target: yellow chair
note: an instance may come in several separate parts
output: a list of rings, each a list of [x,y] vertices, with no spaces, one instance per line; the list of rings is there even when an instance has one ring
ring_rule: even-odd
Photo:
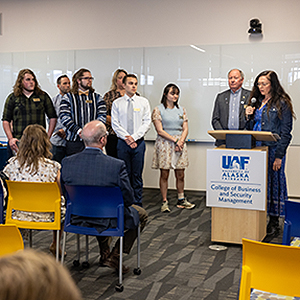
[[[61,227],[61,197],[59,188],[57,182],[28,182],[6,181],[8,190],[8,201],[5,224],[14,224],[19,228],[43,230],[57,230],[57,241],[59,240],[59,231]],[[54,222],[37,222],[12,219],[12,210],[31,212],[54,212]],[[59,243],[57,242],[56,245],[56,258],[58,261],[59,255]],[[30,248],[32,245],[32,240],[30,234]]]
[[[16,225],[2,225],[1,223],[0,228],[0,245],[1,243],[0,250],[0,256],[12,253],[19,250],[23,250],[24,248],[23,240],[19,230]]]
[[[245,299],[250,300],[251,288],[263,291],[276,294],[294,297],[300,297],[300,248],[273,244],[264,243],[243,239],[243,254],[242,271],[239,298],[240,300]]]

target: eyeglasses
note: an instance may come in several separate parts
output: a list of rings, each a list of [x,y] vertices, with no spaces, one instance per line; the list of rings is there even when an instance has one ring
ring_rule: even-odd
[[[81,77],[81,79],[88,80],[94,80],[94,77]]]
[[[109,135],[109,133],[110,132],[106,131],[105,135],[101,136],[100,139],[103,137],[105,137]]]
[[[270,84],[271,83],[258,83],[256,84],[258,87],[263,86],[264,86],[264,87]]]

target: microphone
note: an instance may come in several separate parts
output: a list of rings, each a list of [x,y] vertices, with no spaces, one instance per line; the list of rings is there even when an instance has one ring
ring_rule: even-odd
[[[250,105],[252,108],[256,106],[255,105],[257,101],[255,97],[253,97],[252,99],[251,97],[250,104]],[[254,118],[254,113],[252,114],[247,116],[247,120],[250,120]]]
[[[250,102],[251,102],[250,106],[253,107],[254,107],[257,101],[256,98],[252,97],[254,98],[251,98]]]

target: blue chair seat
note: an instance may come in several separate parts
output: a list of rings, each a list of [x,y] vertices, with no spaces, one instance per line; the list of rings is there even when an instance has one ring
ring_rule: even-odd
[[[292,201],[285,201],[285,213],[284,230],[283,234],[282,243],[284,245],[290,245],[292,237],[300,237],[300,217],[299,219],[300,213],[300,202]]]
[[[124,229],[124,203],[122,193],[119,187],[110,187],[70,185],[65,185],[66,195],[66,212],[63,241],[62,262],[63,264],[64,256],[64,252],[66,240],[66,232],[81,234],[88,236],[116,236],[120,237],[120,250],[119,273],[119,282],[116,286],[116,291],[123,291],[122,278],[123,243]],[[117,219],[117,224],[116,228],[109,228],[100,233],[94,227],[85,227],[71,224],[72,215],[85,218],[102,218]],[[139,270],[139,258],[140,252],[139,229],[138,231],[138,268],[134,270],[135,274],[138,274],[136,270]],[[88,266],[88,238],[86,238],[86,264],[84,265]],[[79,265],[79,236],[77,236],[77,245],[78,261],[77,265]]]

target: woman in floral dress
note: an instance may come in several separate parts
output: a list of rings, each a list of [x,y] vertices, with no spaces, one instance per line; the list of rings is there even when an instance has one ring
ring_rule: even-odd
[[[188,134],[188,121],[185,109],[178,104],[180,90],[175,84],[171,83],[164,88],[161,104],[154,109],[152,115],[152,120],[158,135],[155,143],[152,168],[156,169],[160,169],[160,178],[159,182],[162,200],[161,212],[170,212],[167,198],[168,182],[169,173],[170,169],[174,169],[176,180],[176,186],[178,194],[177,208],[182,208],[191,209],[195,207],[195,204],[189,203],[184,195],[184,173],[185,169],[188,165],[187,147],[185,141]]]

